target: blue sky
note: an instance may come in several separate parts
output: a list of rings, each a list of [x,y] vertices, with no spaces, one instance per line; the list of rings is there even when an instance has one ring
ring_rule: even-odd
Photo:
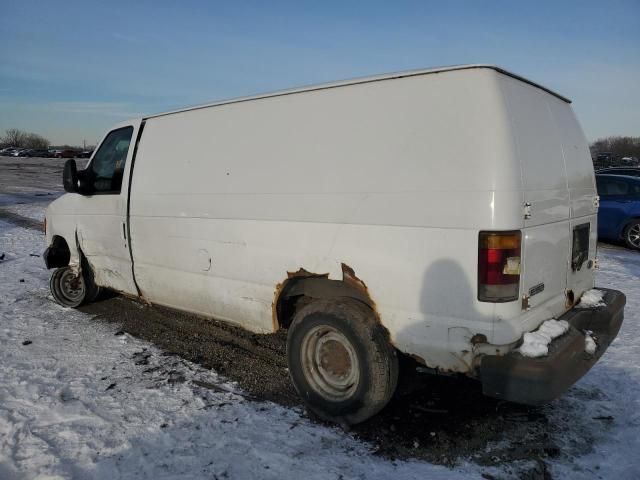
[[[573,98],[575,110],[589,140],[610,134],[640,136],[640,1],[467,1],[311,2],[117,1],[58,1],[0,0],[0,132],[13,126],[42,134],[56,143],[95,143],[110,125],[137,116],[220,99],[378,73],[434,66],[468,63],[495,63]]]

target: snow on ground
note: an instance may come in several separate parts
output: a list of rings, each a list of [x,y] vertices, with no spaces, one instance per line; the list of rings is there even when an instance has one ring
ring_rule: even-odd
[[[595,366],[564,396],[554,402],[546,412],[553,420],[567,429],[565,448],[575,451],[575,437],[591,435],[595,439],[592,449],[572,460],[562,459],[552,464],[554,477],[562,478],[640,479],[640,387],[640,253],[623,248],[599,244],[598,257],[600,266],[596,276],[596,285],[621,290],[626,294],[625,318],[619,334]],[[589,431],[576,431],[576,425],[565,421],[563,411],[578,412],[585,418],[593,420],[580,427]]]
[[[1,207],[3,210],[35,220],[44,221],[44,207],[40,204],[19,204],[9,205]]]
[[[42,233],[17,227],[0,220],[0,254],[6,254],[0,266],[0,479],[63,478],[149,478],[279,478],[400,478],[479,478],[482,472],[508,476],[508,470],[484,468],[462,460],[454,470],[417,461],[392,461],[372,454],[370,447],[338,429],[314,424],[300,411],[265,402],[248,401],[236,386],[213,372],[163,352],[148,343],[117,332],[116,327],[93,320],[87,315],[55,305],[48,291],[48,274],[38,256],[44,248]],[[543,410],[549,421],[567,432],[560,438],[561,454],[549,461],[554,478],[615,478],[619,480],[640,478],[640,253],[605,246],[599,252],[598,286],[620,289],[627,294],[626,318],[620,334],[600,361],[570,392]],[[40,206],[16,207],[15,213],[37,217]],[[576,414],[587,420],[576,423]]]
[[[344,478],[445,479],[478,478],[480,468],[465,463],[455,470],[420,462],[392,462],[371,454],[370,447],[338,429],[314,424],[299,411],[264,402],[247,401],[235,387],[211,371],[164,353],[145,342],[117,332],[115,327],[94,321],[87,315],[55,305],[47,289],[48,276],[41,259],[29,255],[43,251],[43,234],[0,222],[0,251],[6,254],[0,265],[0,408],[0,479],[65,478],[94,479],[135,478],[161,479],[166,478],[248,478],[307,479]]]
[[[38,192],[36,193],[7,195],[9,194],[0,194],[0,209],[38,221],[44,221],[44,217],[46,205],[54,199],[58,197],[61,193],[48,193]]]

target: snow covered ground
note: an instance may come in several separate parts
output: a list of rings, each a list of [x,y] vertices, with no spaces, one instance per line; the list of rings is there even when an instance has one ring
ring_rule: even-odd
[[[42,222],[44,221],[44,216],[45,204],[31,203],[21,203],[6,205],[1,207],[3,210],[35,220]]]
[[[117,327],[92,320],[89,315],[57,306],[48,294],[48,274],[39,256],[44,248],[42,233],[0,221],[0,281],[0,479],[27,478],[149,478],[252,478],[305,479],[344,478],[445,479],[478,478],[485,471],[499,478],[512,476],[508,468],[485,468],[461,458],[454,470],[420,461],[392,461],[372,454],[372,448],[339,429],[314,424],[299,410],[247,399],[237,387],[209,370],[163,352],[148,343],[117,331]],[[613,247],[601,247],[598,285],[619,289],[627,294],[626,318],[620,334],[597,365],[569,393],[545,409],[546,415],[566,431],[562,453],[549,461],[553,477],[640,479],[640,254]],[[40,219],[43,205],[13,206],[14,213]],[[580,443],[582,437],[592,437],[594,442]],[[573,422],[577,415],[586,420]]]

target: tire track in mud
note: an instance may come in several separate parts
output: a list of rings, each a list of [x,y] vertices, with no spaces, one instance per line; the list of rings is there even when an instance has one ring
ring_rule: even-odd
[[[27,217],[17,214],[7,210],[0,207],[0,219],[8,221],[8,222],[20,227],[35,230],[43,231],[43,222]]]
[[[300,403],[289,379],[285,354],[286,342],[286,331],[268,335],[253,334],[237,327],[159,306],[150,307],[142,303],[125,297],[115,296],[80,308],[83,312],[95,315],[97,319],[119,325],[122,330],[132,335],[150,341],[164,350],[168,354],[174,354],[211,369],[238,383],[240,387],[254,396],[289,406]]]

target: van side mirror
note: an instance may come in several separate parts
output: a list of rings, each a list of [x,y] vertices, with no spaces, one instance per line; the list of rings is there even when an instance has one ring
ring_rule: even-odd
[[[70,159],[65,162],[63,173],[63,185],[66,192],[74,193],[78,192],[78,179],[77,168],[76,163],[74,159]]]

